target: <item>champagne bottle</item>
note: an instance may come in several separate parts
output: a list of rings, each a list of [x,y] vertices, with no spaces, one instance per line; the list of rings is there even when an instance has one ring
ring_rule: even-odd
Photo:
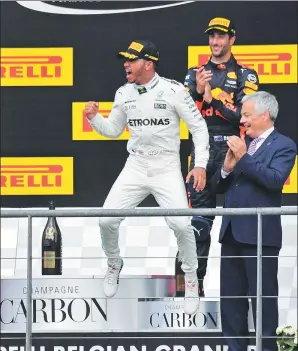
[[[180,262],[178,257],[179,253],[178,251],[176,256],[175,263],[175,272],[176,290],[176,297],[184,297],[185,291],[185,284],[184,275],[185,275],[181,267],[182,263]]]
[[[56,217],[49,217],[42,236],[42,275],[62,275],[62,238],[60,229],[57,222]],[[55,205],[54,201],[50,201],[49,206],[50,211],[55,209]]]

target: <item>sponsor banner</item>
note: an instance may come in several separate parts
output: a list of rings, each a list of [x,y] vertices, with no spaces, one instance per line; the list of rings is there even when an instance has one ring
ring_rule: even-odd
[[[236,45],[232,47],[232,51],[238,63],[248,68],[254,69],[258,73],[259,79],[261,84],[290,83],[298,83],[297,74],[297,44],[290,44],[288,45],[254,45],[240,46]],[[207,63],[210,57],[210,46],[188,46],[188,67],[197,66]]]
[[[34,351],[228,351],[228,347],[221,333],[212,333],[210,334],[202,333],[194,335],[184,335],[172,333],[162,337],[153,333],[149,335],[127,333],[123,335],[113,332],[105,336],[97,335],[88,335],[80,333],[70,333],[60,337],[56,334],[45,334],[40,339],[33,336],[32,343],[34,347]],[[25,336],[18,335],[14,338],[8,338],[2,335],[1,346],[1,351],[24,351],[25,341]],[[250,334],[249,345],[246,350],[240,351],[256,351],[255,342]]]
[[[292,170],[290,175],[286,181],[283,188],[283,193],[298,193],[298,189],[297,184],[298,180],[297,173],[297,164],[298,156],[296,156],[295,164]]]
[[[91,279],[87,281],[84,279],[34,279],[32,286],[32,328],[33,332],[63,332],[96,331],[107,329],[107,299],[101,296],[97,292],[103,291],[99,285],[99,280]],[[1,280],[1,331],[9,333],[24,333],[26,328],[27,308],[27,287],[25,279],[8,279],[6,280]]]
[[[116,297],[112,299],[106,299],[103,290],[103,279],[97,278],[61,278],[43,278],[33,279],[32,286],[32,330],[37,333],[52,332],[60,333],[67,332],[106,332],[111,330],[120,331],[138,331],[137,311],[138,305],[138,296],[155,296],[156,291],[163,296],[169,296],[172,285],[171,280],[167,278],[153,279],[123,279]],[[1,288],[0,319],[2,333],[25,333],[27,313],[26,312],[27,284],[25,279],[1,279]],[[134,288],[132,293],[132,283]]]
[[[4,157],[0,159],[1,167],[1,195],[71,195],[74,193],[73,188],[73,157]]]
[[[1,66],[1,86],[73,86],[73,48],[1,48],[1,56],[0,60]]]
[[[220,311],[219,299],[201,300],[200,309],[197,313],[190,316],[184,313],[184,299],[175,297],[155,298],[135,297],[139,296],[155,296],[154,292],[158,291],[159,296],[168,296],[169,280],[161,278],[157,279],[124,279],[116,297],[108,300],[103,294],[103,279],[86,278],[82,279],[76,278],[69,279],[46,278],[33,279],[32,286],[32,329],[34,333],[53,332],[57,333],[74,332],[94,332],[103,333],[112,330],[122,332],[137,332],[146,331],[162,333],[175,331],[196,332],[221,332]],[[25,279],[1,279],[1,304],[0,317],[2,333],[25,333],[27,316],[27,284]],[[249,330],[254,331],[251,309],[249,313]],[[130,289],[133,282],[134,292]]]
[[[84,114],[84,109],[87,102],[72,102],[72,140],[127,140],[131,137],[127,126],[122,134],[117,138],[111,138],[105,137],[99,134],[93,130],[86,117]],[[98,112],[107,119],[114,103],[112,102],[99,102],[99,108]],[[189,138],[189,134],[187,126],[183,120],[180,120],[180,138],[181,140]]]
[[[210,331],[221,331],[220,304],[219,299],[213,300],[207,300],[201,301],[200,308],[196,314],[190,315],[186,315],[184,312],[184,298],[164,298],[148,299],[139,299],[138,308],[138,328],[142,330],[152,330],[156,331],[163,330],[175,330]],[[251,307],[251,303],[249,303],[250,307],[248,317],[249,330],[253,332],[254,328]]]

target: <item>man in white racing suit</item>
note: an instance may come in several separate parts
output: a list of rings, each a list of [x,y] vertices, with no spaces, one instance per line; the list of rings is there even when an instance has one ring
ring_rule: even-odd
[[[187,181],[194,177],[194,186],[197,191],[204,190],[206,179],[206,167],[209,157],[209,137],[206,123],[190,95],[182,84],[159,76],[154,70],[159,59],[159,52],[152,42],[144,40],[132,41],[127,50],[119,53],[118,57],[125,58],[124,66],[128,83],[119,88],[116,93],[112,110],[108,118],[105,118],[98,113],[98,103],[90,101],[86,104],[85,114],[94,130],[107,137],[116,138],[120,136],[127,125],[131,135],[127,147],[129,156],[123,169],[111,189],[103,206],[104,209],[131,209],[139,205],[151,193],[155,198],[160,207],[167,209],[176,208],[188,208],[187,196],[180,163],[180,117],[185,121],[192,136],[195,147],[195,167],[187,176]],[[165,217],[168,227],[173,230],[176,237],[183,271],[185,272],[185,313],[192,314],[197,311],[199,304],[197,271],[196,244],[190,217]],[[107,298],[115,295],[118,289],[119,276],[123,265],[118,242],[120,222],[125,218],[108,217],[99,219],[104,252],[108,258],[108,267],[104,282],[104,291]]]

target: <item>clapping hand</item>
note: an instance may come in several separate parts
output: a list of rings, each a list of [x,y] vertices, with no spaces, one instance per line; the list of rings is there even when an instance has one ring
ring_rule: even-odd
[[[237,162],[247,153],[247,149],[245,141],[245,135],[243,134],[242,133],[241,137],[236,136],[232,136],[228,138],[227,144],[231,150],[235,157]]]
[[[213,98],[211,90],[211,87],[209,83],[206,83],[205,88],[205,92],[203,96],[204,101],[205,101],[209,104],[210,104]]]
[[[237,162],[237,160],[232,150],[229,148],[226,154],[225,160],[224,163],[223,170],[228,173],[230,173],[233,169],[235,166]]]
[[[205,92],[205,87],[206,85],[212,78],[213,73],[209,70],[207,71],[204,66],[199,67],[201,68],[196,69],[196,81],[197,87],[196,89],[199,94],[204,94]]]

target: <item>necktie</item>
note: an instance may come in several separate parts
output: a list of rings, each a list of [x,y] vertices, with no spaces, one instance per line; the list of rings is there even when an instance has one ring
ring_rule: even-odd
[[[249,145],[248,151],[246,152],[250,155],[253,155],[256,151],[257,143],[263,138],[258,137],[254,139],[253,139]]]

